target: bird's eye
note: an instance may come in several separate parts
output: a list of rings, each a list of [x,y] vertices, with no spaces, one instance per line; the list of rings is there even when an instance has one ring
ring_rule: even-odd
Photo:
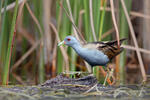
[[[70,41],[72,39],[68,38],[67,41]]]

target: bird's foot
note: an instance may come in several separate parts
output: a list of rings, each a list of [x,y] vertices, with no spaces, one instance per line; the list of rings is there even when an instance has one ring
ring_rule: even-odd
[[[111,85],[114,83],[114,79],[113,75],[114,69],[113,68],[109,69],[111,70],[107,69],[108,71],[105,78],[103,85],[104,87],[106,84],[106,80],[110,86]],[[113,82],[111,82],[110,78],[113,78]]]

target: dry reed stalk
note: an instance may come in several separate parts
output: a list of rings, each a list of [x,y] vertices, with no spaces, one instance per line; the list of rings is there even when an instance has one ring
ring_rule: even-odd
[[[45,64],[47,64],[47,68],[51,66],[48,65],[50,65],[50,61],[49,57],[51,56],[52,49],[52,45],[53,41],[52,40],[52,36],[51,31],[49,27],[49,23],[51,18],[51,10],[52,0],[43,0],[43,24],[44,28],[43,26],[44,30],[44,36],[45,38],[43,42],[44,42],[44,52],[45,56],[44,54],[45,60]]]
[[[40,34],[44,34],[43,33],[43,32],[39,22],[30,8],[27,2],[25,4],[27,8],[27,11],[28,9],[30,16],[31,14],[31,17],[37,26],[40,32]],[[42,36],[43,35],[41,35],[41,36]]]
[[[141,55],[139,49],[138,44],[136,39],[135,34],[132,23],[131,24],[130,18],[127,11],[124,1],[125,0],[121,0],[121,3],[126,17],[129,27],[131,33],[132,39],[133,37],[133,42],[134,42],[136,49],[137,47],[136,51],[138,58],[140,66],[141,72],[143,77],[143,81],[146,81],[147,80],[146,73],[144,67],[144,66]]]
[[[114,4],[113,0],[110,0],[111,10],[112,18],[115,29],[116,33],[116,37],[118,42],[117,41],[118,45],[118,48],[120,48],[119,34],[119,30],[117,24],[116,18],[115,17]],[[118,75],[119,71],[119,58],[120,60],[119,56],[116,56],[116,66],[115,70],[117,74],[116,75],[116,79],[120,80],[119,79],[119,73]]]
[[[83,25],[82,21],[82,17],[84,12],[84,10],[80,10],[79,14],[78,25],[79,31],[83,30],[82,29],[82,23]]]
[[[93,16],[92,4],[92,0],[89,0],[89,4],[90,14],[90,20],[92,32],[94,40],[95,41],[97,41],[96,35],[94,27]]]
[[[143,18],[148,19],[150,19],[150,15],[147,15],[139,12],[131,11],[130,10],[130,15]],[[105,10],[107,11],[111,11],[111,8],[110,7],[106,7]],[[101,7],[100,10],[103,10],[104,8],[105,7]],[[115,9],[115,12],[117,12],[119,11]]]
[[[25,59],[36,49],[41,42],[42,39],[38,40],[25,54],[11,67],[11,72],[13,72]]]
[[[52,73],[52,77],[54,77],[56,73],[55,74],[56,70],[56,62],[57,50],[57,40],[55,39],[53,50],[52,57],[52,71],[51,71]]]
[[[147,50],[142,48],[138,48],[128,45],[123,45],[121,46],[127,49],[137,51],[135,50],[139,49],[139,51],[145,53],[150,54],[150,50]]]
[[[115,29],[116,33],[116,38],[118,42],[118,48],[120,45],[119,36],[119,32],[116,20],[114,10],[114,5],[113,0],[110,0],[111,10],[112,18]]]
[[[41,39],[35,43],[22,57],[12,66],[11,70],[13,73],[13,70],[17,68],[30,54],[35,50],[40,43],[41,41]],[[33,20],[36,24],[37,25],[40,32],[42,32],[42,30],[38,21],[32,12],[27,2],[25,3],[25,0],[24,2],[26,5],[27,8]],[[19,10],[20,13],[18,13],[18,18],[17,19],[20,17],[22,12],[20,8],[20,12]],[[21,7],[22,9],[24,8],[22,7]],[[22,6],[24,5],[23,3]]]

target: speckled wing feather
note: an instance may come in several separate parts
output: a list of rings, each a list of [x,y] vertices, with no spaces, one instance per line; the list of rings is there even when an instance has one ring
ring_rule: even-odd
[[[123,47],[118,48],[116,39],[115,41],[105,42],[92,42],[88,43],[83,46],[84,48],[95,49],[102,51],[105,55],[107,55],[110,60],[117,55],[123,51]],[[127,40],[125,39],[121,39],[120,42],[120,46],[124,40]]]

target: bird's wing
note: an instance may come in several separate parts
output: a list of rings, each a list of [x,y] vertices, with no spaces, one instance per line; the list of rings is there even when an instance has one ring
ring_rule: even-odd
[[[85,48],[92,49],[96,49],[101,51],[106,55],[107,55],[109,59],[111,59],[117,55],[121,52],[123,51],[123,47],[118,48],[117,41],[115,40],[116,41],[104,42],[92,42],[88,43],[83,46]],[[124,40],[127,40],[125,39],[121,39],[120,42],[120,46]]]
[[[85,44],[84,43],[83,48],[93,49],[97,49],[99,47],[103,47],[104,45],[104,43],[100,42],[90,42]]]

